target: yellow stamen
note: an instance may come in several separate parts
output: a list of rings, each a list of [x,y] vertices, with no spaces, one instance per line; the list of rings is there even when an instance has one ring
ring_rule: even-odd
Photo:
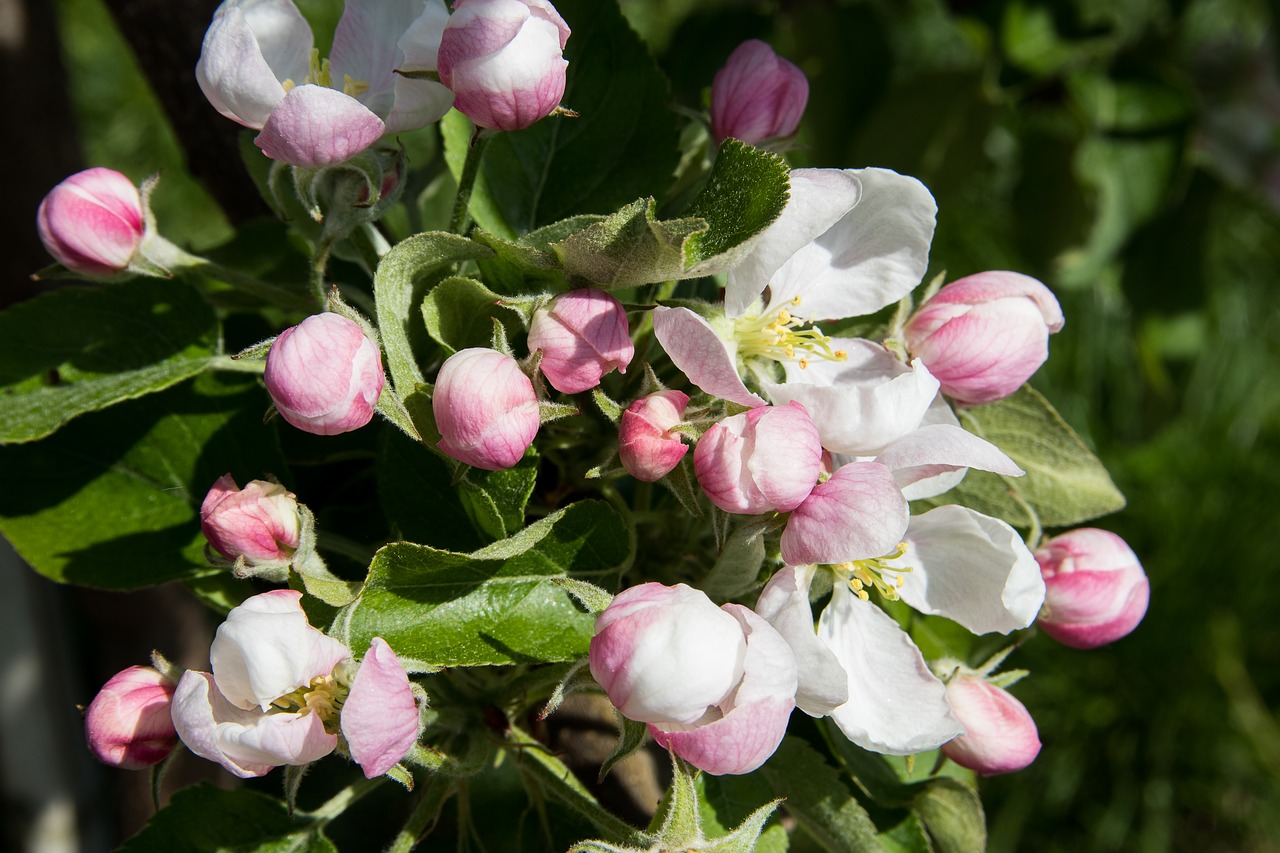
[[[350,690],[336,670],[334,675],[315,677],[310,683],[274,700],[271,705],[285,712],[303,715],[314,712],[322,721],[327,733],[337,734],[340,712]]]
[[[830,339],[815,327],[805,328],[805,320],[793,314],[789,307],[781,307],[777,311],[737,318],[734,327],[734,336],[741,357],[757,356],[777,361],[790,361],[797,358],[797,352],[801,352],[799,366],[803,369],[808,367],[808,359],[814,357],[837,361],[847,361],[847,353],[843,350],[833,350],[830,345]],[[792,308],[800,306],[801,296],[795,296],[787,303]]]
[[[888,562],[901,558],[907,552],[907,544],[901,541],[893,552],[882,557],[848,562],[832,565],[832,569],[843,576],[851,591],[864,601],[869,599],[867,589],[874,588],[888,601],[897,601],[900,597],[899,591],[903,585],[902,574],[911,571],[911,567],[889,566]]]

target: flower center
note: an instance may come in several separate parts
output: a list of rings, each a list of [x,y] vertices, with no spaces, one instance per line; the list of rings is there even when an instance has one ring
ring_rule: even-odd
[[[847,361],[847,353],[843,350],[832,350],[829,338],[813,327],[805,328],[805,321],[792,313],[792,309],[800,305],[802,298],[798,295],[777,310],[737,318],[734,322],[734,335],[741,357],[757,356],[780,362],[798,359],[800,369],[807,368],[809,358],[814,357],[835,361]]]
[[[900,599],[899,590],[902,585],[902,574],[911,571],[910,567],[888,566],[888,562],[901,558],[907,552],[907,544],[901,541],[892,553],[877,558],[852,561],[831,565],[832,570],[844,578],[853,592],[863,601],[869,600],[868,588],[875,588],[886,600],[893,601]]]
[[[323,722],[326,732],[333,734],[337,733],[340,712],[349,692],[343,665],[339,664],[331,675],[318,676],[305,685],[290,693],[276,699],[272,704],[281,711],[301,715],[316,713]]]
[[[307,77],[303,80],[303,84],[313,84],[331,88],[338,88],[333,85],[329,58],[321,60],[318,49],[312,48],[310,56],[310,67]],[[344,74],[341,92],[355,98],[369,89],[369,82],[354,80],[350,75]],[[282,82],[283,89],[287,93],[298,84],[290,78]]]

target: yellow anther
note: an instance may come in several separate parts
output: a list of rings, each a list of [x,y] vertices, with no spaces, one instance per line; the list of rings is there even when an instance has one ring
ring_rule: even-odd
[[[869,601],[869,596],[867,592],[863,590],[856,590],[856,594],[859,599],[863,601]]]
[[[900,598],[899,590],[904,586],[902,574],[911,571],[910,567],[889,566],[888,562],[902,557],[907,552],[907,544],[901,541],[891,553],[882,557],[862,560],[857,560],[831,565],[832,570],[844,577],[850,589],[862,599],[867,600],[867,590],[874,588],[887,600],[895,601]]]
[[[757,356],[777,361],[792,361],[802,352],[800,367],[807,368],[809,359],[815,357],[838,361],[847,360],[847,353],[832,351],[830,339],[817,328],[807,327],[804,320],[794,315],[787,306],[773,312],[739,317],[734,322],[734,337],[740,357],[746,358]],[[800,297],[793,297],[787,304],[792,308],[800,304]]]
[[[291,78],[283,81],[281,85],[285,93],[288,93],[293,88],[297,85]]]
[[[833,352],[835,360],[840,361],[847,361],[848,357],[847,351],[842,349],[838,349]]]
[[[801,302],[801,296],[796,294],[790,301],[791,306],[799,306]]]
[[[785,309],[780,310],[777,316],[777,320],[775,322],[775,326],[785,326],[791,323],[792,316],[788,310],[784,308]]]
[[[343,92],[351,97],[355,97],[363,93],[369,89],[369,83],[362,81],[356,81],[348,74],[344,74],[343,83]]]
[[[806,358],[802,358],[798,360],[798,365],[800,369],[807,369],[808,365],[808,362]]]

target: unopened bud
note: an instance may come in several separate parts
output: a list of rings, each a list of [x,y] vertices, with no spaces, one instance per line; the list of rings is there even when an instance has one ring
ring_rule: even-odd
[[[1130,633],[1144,617],[1149,602],[1150,584],[1138,559],[1122,538],[1105,530],[1083,527],[1053,538],[1035,553],[1045,582],[1046,598],[1037,623],[1047,634],[1067,646],[1086,649],[1108,644]]]
[[[762,140],[788,137],[794,134],[806,107],[809,91],[807,78],[796,65],[778,56],[768,44],[754,39],[743,43],[731,54],[725,66],[718,71],[713,81],[711,108],[713,136],[718,144],[731,136],[751,145]]]
[[[295,427],[314,434],[331,435],[348,432],[364,426],[371,420],[385,381],[379,350],[356,323],[335,313],[323,313],[309,317],[296,326],[284,331],[273,343],[267,357],[264,381],[280,415]]]
[[[87,708],[84,717],[87,741],[92,752],[103,763],[125,769],[141,769],[160,763],[172,752],[178,740],[170,712],[175,683],[152,667],[132,666],[112,677],[103,687]]]
[[[954,762],[983,775],[995,775],[1021,770],[1033,762],[1041,747],[1035,722],[1023,704],[1004,689],[994,685],[977,675],[957,674],[947,684],[947,697],[954,715],[966,729],[966,733],[949,741],[942,746],[943,753]]]
[[[113,170],[99,167],[86,170],[69,177],[49,192],[40,205],[37,216],[38,231],[44,246],[55,259],[69,269],[90,276],[108,277],[124,271],[137,253],[145,231],[145,219],[139,190],[129,178]]]
[[[452,458],[485,470],[499,470],[512,467],[521,459],[532,442],[540,423],[539,405],[531,382],[513,358],[497,351],[483,348],[467,348],[449,357],[439,371],[433,394],[432,405],[437,427],[442,437],[437,448]]]
[[[528,346],[530,351],[541,351],[540,370],[555,389],[564,393],[577,393],[597,386],[604,374],[616,369],[624,374],[634,354],[625,309],[614,297],[599,289],[581,289],[560,295],[534,313],[529,329]]]
[[[260,480],[252,480],[241,490],[231,475],[227,474],[217,480],[203,501],[201,509],[201,528],[213,549],[228,559],[243,557],[250,562],[288,562],[299,544],[299,514],[295,495],[279,484]]]
[[[671,431],[681,420],[689,399],[685,393],[667,389],[636,400],[622,413],[619,434],[619,458],[624,468],[636,479],[647,482],[657,481],[674,469],[688,452],[688,445],[683,443],[681,435]]]

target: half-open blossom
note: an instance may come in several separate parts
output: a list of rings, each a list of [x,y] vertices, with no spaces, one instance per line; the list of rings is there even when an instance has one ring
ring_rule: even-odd
[[[703,592],[682,584],[672,587],[651,582],[622,591],[598,617],[589,655],[591,672],[624,716],[647,724],[656,741],[698,768],[714,775],[747,773],[759,767],[779,746],[795,701],[796,663],[788,644],[769,624],[743,605],[727,604],[718,609]]]
[[[539,368],[555,390],[571,394],[595,388],[604,375],[615,369],[624,374],[634,354],[625,309],[618,300],[603,290],[586,288],[559,295],[534,312],[529,328],[528,345],[530,352],[541,351]]]
[[[437,426],[442,437],[438,445],[440,451],[469,465],[487,470],[499,470],[515,466],[532,442],[540,424],[539,405],[531,382],[513,358],[497,351],[484,348],[467,348],[459,351],[447,359],[439,371],[432,399],[432,406]]]
[[[1033,762],[1041,747],[1035,722],[1023,704],[1004,689],[975,674],[958,673],[948,681],[946,691],[954,715],[965,727],[965,733],[942,745],[942,752],[954,762],[983,775],[993,775],[1019,771]]]
[[[1077,648],[1094,648],[1114,641],[1130,633],[1144,617],[1149,602],[1150,584],[1137,557],[1124,540],[1109,531],[1082,527],[1051,539],[1035,552],[1046,586],[1045,602],[1038,623],[1045,633],[1066,645]]]
[[[658,308],[653,311],[654,333],[672,360],[694,384],[710,394],[750,407],[766,402],[743,383],[746,376],[776,405],[795,400],[806,405],[829,450],[859,454],[878,452],[864,437],[842,449],[838,436],[861,435],[847,424],[848,409],[878,392],[866,390],[868,373],[875,373],[874,386],[888,384],[895,398],[906,395],[902,401],[865,408],[892,421],[871,436],[882,447],[904,431],[915,428],[938,390],[936,381],[921,364],[899,369],[911,377],[897,382],[876,363],[874,343],[829,338],[813,323],[868,314],[899,300],[918,284],[926,268],[937,206],[920,182],[884,169],[844,170],[804,169],[791,171],[791,197],[779,218],[754,242],[746,256],[728,273],[723,316],[708,320],[687,308]],[[785,368],[786,381],[779,383],[775,374],[779,364]]]
[[[230,612],[216,634],[210,653],[212,672],[186,671],[178,684],[173,703],[172,720],[182,741],[195,753],[244,778],[265,775],[273,766],[309,764],[334,750],[340,731],[368,778],[383,774],[409,751],[418,735],[418,713],[408,680],[392,651],[377,637],[352,678],[352,653],[345,645],[310,626],[301,607],[301,593],[293,590],[276,590],[251,597]]]
[[[333,435],[359,429],[371,420],[385,381],[378,347],[368,339],[358,324],[337,314],[328,312],[311,316],[280,334],[272,344],[267,356],[264,382],[280,415],[296,428],[320,435]]]
[[[807,78],[796,65],[780,57],[763,41],[753,39],[744,42],[736,48],[714,78],[711,99],[712,134],[718,144],[731,136],[751,145],[764,140],[789,137],[794,134],[807,104],[809,89]]]
[[[1016,272],[996,271],[974,274],[946,285],[911,317],[903,330],[909,351],[927,365],[931,373],[940,381],[943,392],[964,404],[979,404],[1001,399],[1016,391],[1047,359],[1049,335],[1060,330],[1064,322],[1061,308],[1051,291],[1036,279]]]
[[[167,758],[177,744],[178,738],[169,712],[175,687],[173,681],[152,667],[132,666],[113,676],[102,688],[85,711],[84,719],[87,743],[97,759],[106,764],[126,769],[140,769],[157,764]]]
[[[218,8],[204,39],[196,74],[201,90],[216,109],[227,117],[261,132],[254,141],[269,157],[301,167],[320,167],[342,162],[366,149],[384,135],[416,129],[437,120],[447,111],[453,96],[445,87],[429,79],[396,72],[436,71],[436,55],[448,13],[441,0],[406,0],[392,3],[381,0],[346,0],[329,59],[320,60],[309,25],[291,0],[226,0]]]
[[[232,560],[242,557],[253,563],[288,562],[297,548],[299,536],[299,516],[296,496],[278,483],[259,480],[249,481],[243,489],[239,488],[230,473],[217,480],[203,501],[201,508],[201,528],[211,547],[225,558]]]
[[[129,178],[114,170],[98,167],[75,173],[57,185],[43,199],[37,212],[37,225],[40,238],[48,252],[65,267],[85,275],[105,277],[114,275],[127,269],[141,245],[145,230],[145,218],[139,190]]]
[[[821,463],[822,450],[817,430],[802,405],[793,403],[785,406],[760,406],[718,422],[701,437],[694,451],[694,468],[700,486],[714,504],[728,513],[753,514],[775,511],[787,512],[800,505],[816,486]]]
[[[522,129],[547,116],[558,106],[565,90],[567,62],[562,56],[571,29],[548,0],[457,0],[439,45],[439,73],[441,82],[455,93],[453,106],[473,121],[478,127],[508,131]]]
[[[682,391],[664,390],[636,400],[622,413],[619,431],[619,460],[629,474],[640,481],[655,482],[673,470],[688,452],[689,446],[683,443],[681,434],[672,431],[681,421],[689,399]]]

